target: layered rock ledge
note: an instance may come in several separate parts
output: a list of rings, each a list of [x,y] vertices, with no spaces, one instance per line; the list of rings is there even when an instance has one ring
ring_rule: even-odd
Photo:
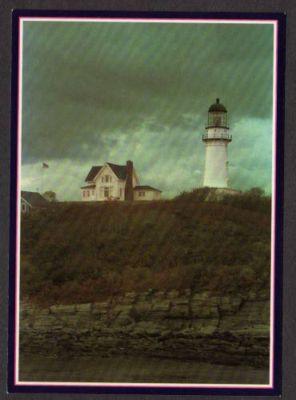
[[[237,296],[214,296],[207,292],[195,293],[188,290],[181,294],[177,291],[164,292],[128,293],[123,297],[110,299],[109,301],[94,303],[52,306],[48,308],[39,308],[30,304],[22,304],[20,319],[20,350],[22,354],[35,353],[57,356],[74,354],[86,356],[97,354],[104,357],[120,354],[142,355],[196,360],[227,365],[241,364],[259,366],[268,366],[269,356],[269,301],[268,294],[263,292],[243,297]]]

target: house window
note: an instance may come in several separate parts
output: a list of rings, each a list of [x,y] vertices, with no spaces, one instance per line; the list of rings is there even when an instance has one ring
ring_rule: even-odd
[[[109,175],[105,175],[104,177],[103,175],[102,182],[106,182],[107,183],[112,181],[112,177]]]
[[[89,193],[90,194],[88,189],[87,192],[87,197],[89,197]]]
[[[109,197],[109,188],[105,187],[107,188],[104,188],[104,197],[107,198]]]
[[[145,192],[144,191],[140,191],[139,193],[139,197],[145,197]]]
[[[95,191],[93,190],[92,190],[92,194],[93,196]]]

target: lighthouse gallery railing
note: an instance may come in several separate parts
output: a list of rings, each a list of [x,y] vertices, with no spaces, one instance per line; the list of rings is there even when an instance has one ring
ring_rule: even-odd
[[[202,135],[202,139],[205,140],[218,139],[222,139],[231,141],[233,136],[227,133],[216,133],[218,134],[212,133],[206,133]]]

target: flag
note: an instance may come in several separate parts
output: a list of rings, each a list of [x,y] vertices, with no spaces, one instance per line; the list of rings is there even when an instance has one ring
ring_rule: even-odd
[[[42,164],[42,168],[47,169],[45,168],[49,168],[49,165],[44,162]]]

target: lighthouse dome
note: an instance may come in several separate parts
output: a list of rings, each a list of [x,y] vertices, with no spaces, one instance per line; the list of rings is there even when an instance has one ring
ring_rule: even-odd
[[[217,98],[216,101],[216,103],[212,104],[209,108],[208,112],[220,112],[227,113],[227,111],[224,105],[220,103],[219,98]]]

